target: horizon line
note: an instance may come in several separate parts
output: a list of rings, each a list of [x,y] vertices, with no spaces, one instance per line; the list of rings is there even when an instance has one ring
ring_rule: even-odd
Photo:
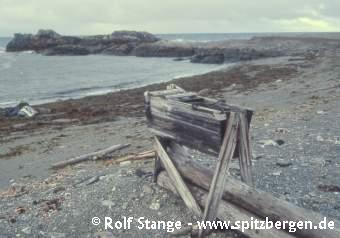
[[[340,33],[340,31],[271,31],[266,31],[262,32],[258,31],[250,32],[184,32],[164,33],[153,33],[149,31],[144,31],[155,35],[179,35],[179,34],[183,35],[208,34],[278,34],[282,33],[289,34],[300,34],[307,33],[311,34],[315,33],[322,34],[333,34]],[[105,35],[113,33],[111,32],[112,33],[102,34],[84,34],[80,35],[72,34],[62,34],[60,35],[80,36],[101,35]],[[13,37],[14,34],[20,33],[19,32],[11,34],[12,36],[0,35],[0,38],[8,38]],[[21,33],[24,34],[33,34],[31,33]],[[138,33],[138,30],[131,30],[132,31],[137,31]],[[115,31],[119,31],[121,30],[117,30]],[[130,30],[126,30],[129,31],[131,31]],[[143,30],[140,31],[143,32]]]

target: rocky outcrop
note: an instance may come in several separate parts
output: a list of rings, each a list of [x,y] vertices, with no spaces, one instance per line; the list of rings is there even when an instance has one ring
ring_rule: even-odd
[[[15,34],[13,39],[7,45],[6,50],[9,52],[32,50],[46,55],[76,55],[97,54],[101,53],[119,55],[129,55],[135,47],[141,44],[152,43],[160,40],[159,38],[147,32],[125,31],[116,31],[109,35],[86,36],[82,37],[72,36],[63,36],[52,30],[39,30],[36,35],[28,34]]]
[[[14,38],[8,43],[6,50],[11,52],[32,50],[45,55],[78,55],[99,54],[116,55],[121,56],[132,55],[142,57],[172,57],[180,59],[190,57],[191,62],[195,63],[218,64],[270,57],[279,56],[283,54],[272,46],[271,49],[265,48],[260,49],[247,44],[236,46],[228,46],[221,44],[213,45],[198,43],[182,43],[171,41],[162,40],[151,34],[146,32],[128,31],[116,31],[109,35],[81,36],[64,36],[59,34],[52,30],[39,30],[37,34],[15,34]]]
[[[135,48],[133,54],[137,56],[144,57],[186,57],[191,56],[195,54],[195,49],[191,45],[183,44],[179,44],[174,42],[168,41],[160,41],[150,44],[142,44]]]
[[[235,62],[251,60],[263,58],[282,56],[282,52],[275,50],[260,50],[249,48],[201,48],[196,50],[195,55],[191,58],[191,62],[195,63],[218,64]]]
[[[80,46],[76,45],[61,45],[50,48],[49,48],[41,52],[43,54],[48,56],[57,55],[86,55],[90,54],[90,51],[85,47]]]

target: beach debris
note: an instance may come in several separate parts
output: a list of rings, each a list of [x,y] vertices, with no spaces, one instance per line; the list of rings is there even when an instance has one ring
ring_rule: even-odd
[[[31,227],[24,227],[26,228],[22,229],[22,232],[27,235],[30,235],[32,231]]]
[[[274,140],[268,139],[270,140],[260,140],[259,143],[260,143],[262,148],[264,148],[266,146],[279,146],[284,144],[285,143],[282,139]]]
[[[133,161],[137,161],[142,160],[151,159],[155,158],[155,151],[153,150],[149,150],[135,154],[124,156],[117,159],[113,159],[106,162],[106,165],[114,164],[127,165],[126,162],[132,163],[130,162]]]
[[[324,140],[324,138],[320,135],[319,134],[316,138],[317,141],[319,142],[323,142]]]
[[[35,116],[38,112],[26,102],[22,102],[17,105],[18,106],[5,108],[5,116],[10,117],[22,116],[25,117],[30,118]]]
[[[328,185],[320,184],[319,186],[318,184],[318,189],[324,192],[340,192],[340,186],[334,185]]]
[[[11,186],[8,190],[1,192],[0,193],[0,198],[1,198],[18,197],[28,193],[28,191],[27,191],[25,186]]]
[[[90,185],[97,182],[101,180],[102,178],[107,176],[107,174],[103,173],[99,173],[101,174],[98,174],[94,176],[88,176],[85,178],[80,180],[73,184],[73,187],[77,187],[84,183],[87,185]]]
[[[23,107],[19,110],[18,115],[21,116],[29,118],[34,117],[38,112],[33,108],[30,106],[28,105]]]
[[[161,206],[159,202],[160,201],[153,201],[150,205],[149,209],[150,208],[152,210],[159,210]]]
[[[282,173],[282,171],[276,171],[271,174],[274,176],[280,176]]]
[[[87,181],[86,185],[90,185],[95,183],[99,181],[101,176],[97,175],[91,178]]]
[[[276,166],[277,165],[280,167],[288,167],[292,165],[292,162],[283,160],[279,160],[281,161],[276,162]]]
[[[290,130],[286,128],[278,128],[274,131],[276,132],[284,134],[286,134],[290,132]]]
[[[21,206],[20,206],[16,208],[15,211],[17,214],[22,214],[26,212],[26,208],[25,208]]]
[[[57,197],[59,198],[55,198],[50,200],[44,200],[40,202],[43,202],[42,209],[44,212],[48,212],[52,210],[53,211],[57,210],[61,210],[61,206],[63,201],[64,201],[64,198],[62,197]]]
[[[109,200],[103,200],[101,203],[102,205],[108,207],[110,209],[116,205],[115,203]]]
[[[131,164],[131,161],[122,161],[124,162],[120,162],[119,165],[122,166],[126,166]]]
[[[119,150],[126,148],[130,146],[130,144],[119,144],[104,149],[99,151],[86,154],[73,158],[63,161],[56,163],[51,166],[52,169],[60,169],[70,165],[73,165],[82,162],[90,160],[96,160],[116,151]]]
[[[318,116],[319,115],[323,115],[328,113],[327,112],[320,110],[321,111],[317,111]]]

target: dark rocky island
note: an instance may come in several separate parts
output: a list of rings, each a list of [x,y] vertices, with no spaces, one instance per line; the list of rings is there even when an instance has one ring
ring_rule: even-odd
[[[13,39],[9,42],[6,48],[7,52],[15,52],[31,50],[44,55],[78,55],[101,54],[124,56],[131,55],[141,57],[173,57],[178,58],[185,57],[189,57],[192,63],[208,63],[217,64],[270,57],[282,56],[283,52],[274,48],[269,49],[254,47],[248,42],[242,45],[222,44],[217,45],[200,43],[179,43],[172,41],[163,40],[150,33],[133,31],[116,31],[108,35],[82,36],[64,36],[59,34],[52,30],[39,30],[37,34],[15,34]]]

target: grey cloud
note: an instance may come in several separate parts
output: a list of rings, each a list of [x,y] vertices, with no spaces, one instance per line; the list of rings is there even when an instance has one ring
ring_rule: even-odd
[[[128,29],[145,30],[156,33],[187,32],[250,32],[273,31],[316,31],[339,30],[340,16],[340,1],[334,0],[267,0],[247,1],[225,0],[174,0],[170,1],[146,0],[62,0],[55,1],[48,0],[0,0],[0,35],[10,35],[16,32],[35,32],[40,28],[52,28],[63,34],[93,34],[108,33],[117,29]]]

